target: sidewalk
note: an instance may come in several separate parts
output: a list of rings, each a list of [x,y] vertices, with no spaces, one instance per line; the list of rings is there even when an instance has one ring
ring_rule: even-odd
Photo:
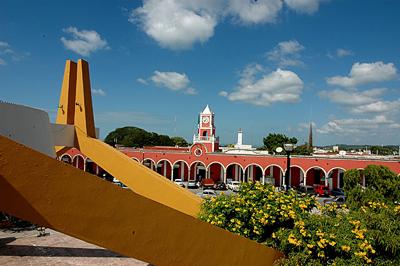
[[[43,237],[37,237],[37,230],[30,230],[18,232],[14,232],[7,230],[0,230],[0,265],[17,266],[21,265],[40,266],[44,265],[48,266],[59,265],[111,265],[144,266],[148,264],[135,259],[123,257],[113,252],[66,235],[49,229],[45,231],[51,234]]]

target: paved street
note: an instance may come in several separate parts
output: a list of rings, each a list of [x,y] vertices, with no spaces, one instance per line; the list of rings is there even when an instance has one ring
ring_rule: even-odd
[[[66,235],[52,230],[47,230],[51,234],[43,237],[37,237],[37,231],[33,230],[18,232],[0,230],[0,265],[15,266],[25,265],[34,266],[73,265],[108,265],[117,266],[121,265],[134,266],[149,265],[149,264],[130,258],[123,257],[110,251]]]

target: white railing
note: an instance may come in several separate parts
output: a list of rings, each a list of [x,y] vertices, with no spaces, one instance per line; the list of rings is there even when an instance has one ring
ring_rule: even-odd
[[[210,141],[211,142],[219,142],[219,137],[209,136],[194,136],[193,141],[194,142]]]

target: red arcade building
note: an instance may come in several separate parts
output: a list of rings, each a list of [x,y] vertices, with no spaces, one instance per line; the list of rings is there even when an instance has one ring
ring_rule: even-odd
[[[181,179],[185,181],[194,181],[203,178],[210,178],[216,181],[221,181],[225,182],[229,179],[245,182],[259,181],[265,183],[267,182],[281,187],[284,183],[284,174],[286,170],[286,156],[274,155],[269,155],[262,151],[248,150],[238,148],[222,152],[219,145],[219,138],[216,134],[215,115],[207,105],[199,115],[197,131],[193,138],[193,144],[189,147],[165,147],[157,146],[137,148],[118,147],[120,151],[139,163],[144,165],[170,180]],[[350,157],[292,156],[291,161],[289,185],[296,187],[303,185],[312,186],[316,184],[325,184],[331,188],[343,187],[343,172],[348,169],[362,169],[371,164],[388,166],[395,174],[400,174],[400,161],[392,158]],[[100,175],[104,171],[91,160],[74,148],[61,155],[59,159],[85,171]],[[238,136],[238,143],[242,143],[240,130]]]

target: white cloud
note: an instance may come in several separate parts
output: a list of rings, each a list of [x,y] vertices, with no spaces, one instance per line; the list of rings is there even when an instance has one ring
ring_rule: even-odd
[[[343,57],[350,56],[354,54],[351,50],[347,50],[342,48],[340,48],[336,50],[336,53],[337,57],[341,57],[339,58]]]
[[[155,71],[153,77],[152,75],[151,79],[155,84],[159,86],[168,88],[172,90],[180,90],[185,88],[190,82],[190,81],[186,74],[182,74],[175,72],[165,72]]]
[[[230,94],[229,93],[225,91],[220,91],[218,94],[219,96],[226,97]]]
[[[104,90],[100,89],[93,89],[91,90],[94,95],[105,96],[106,94],[106,92]]]
[[[142,84],[144,85],[148,85],[148,84],[147,80],[146,80],[142,78],[138,78],[137,81]]]
[[[281,102],[299,102],[303,86],[303,82],[294,72],[278,69],[268,74],[263,74],[258,80],[255,75],[262,71],[261,65],[254,64],[248,66],[242,71],[238,86],[233,92],[229,93],[223,91],[218,94],[226,97],[232,101],[241,101],[260,106],[268,106],[274,103]]]
[[[146,34],[157,42],[162,47],[175,50],[182,49],[189,49],[196,43],[203,43],[209,40],[214,34],[214,29],[220,21],[230,18],[238,24],[252,24],[275,23],[283,6],[283,2],[289,8],[301,13],[305,13],[310,14],[317,11],[321,0],[224,0],[143,0],[143,5],[131,11],[128,20],[132,23],[137,24]]]
[[[228,9],[232,15],[236,18],[241,22],[247,24],[255,24],[260,23],[275,22],[279,12],[282,8],[282,0],[267,0],[253,1],[233,0],[229,0],[228,3]]]
[[[397,69],[393,63],[384,64],[386,63],[380,61],[373,63],[354,63],[348,76],[336,76],[327,78],[327,83],[332,85],[336,85],[344,87],[354,87],[358,85],[374,82],[379,82],[391,80],[395,78],[397,74]]]
[[[298,124],[297,131],[302,132],[306,132],[304,131],[308,132],[310,127],[310,122],[303,122]],[[316,123],[315,122],[311,122],[313,130],[314,131],[317,127]]]
[[[317,11],[319,7],[319,5],[322,0],[284,0],[286,4],[290,8],[300,13],[304,13],[311,14]]]
[[[187,88],[184,90],[184,94],[191,95],[196,95],[198,94],[197,90],[191,87],[188,87],[190,88]]]
[[[189,88],[190,80],[186,74],[184,72],[183,74],[175,72],[168,72],[154,71],[154,75],[149,78],[158,86],[167,88],[173,91],[181,91],[185,94],[191,95],[195,95],[198,94],[195,88],[190,87]]]
[[[332,120],[327,123],[318,129],[317,128],[317,132],[323,134],[334,134],[338,135],[340,134],[344,135],[355,134],[367,134],[376,130],[380,128],[387,127],[391,127],[391,125],[396,124],[394,121],[388,119],[383,115],[378,115],[372,118],[352,118],[340,119]]]
[[[295,40],[291,40],[289,41],[285,41],[278,43],[278,45],[271,50],[272,51],[267,52],[267,56],[268,60],[276,62],[280,67],[293,66],[297,66],[304,65],[304,64],[300,59],[301,55],[300,54],[301,51],[305,49],[305,47]]]
[[[354,113],[364,114],[365,113],[378,113],[395,112],[399,112],[400,110],[400,99],[393,101],[383,101],[381,100],[377,101],[367,104],[354,107],[350,110]]]
[[[386,90],[385,88],[377,88],[363,91],[353,90],[342,90],[338,89],[330,91],[323,90],[319,92],[320,97],[329,99],[332,102],[345,105],[357,105],[368,104],[376,101],[378,97],[382,96]]]
[[[90,54],[99,50],[105,49],[109,49],[109,47],[106,40],[101,38],[100,34],[95,31],[91,30],[83,30],[79,31],[76,27],[69,27],[63,30],[64,32],[71,34],[72,39],[68,39],[64,37],[61,37],[61,40],[65,48],[83,56],[90,56]]]
[[[217,23],[217,19],[202,6],[191,5],[190,1],[168,0],[143,0],[143,6],[133,10],[130,16],[129,21],[133,23],[139,22],[142,29],[145,33],[158,42],[160,46],[172,49],[187,49],[197,42],[203,43],[213,36],[215,27]]]
[[[15,62],[20,61],[31,54],[27,53],[29,52],[18,52],[13,49],[9,43],[4,41],[0,41],[0,55],[3,55],[3,58],[0,58],[0,65],[7,65],[7,61],[10,59]]]
[[[10,47],[9,43],[2,41],[0,41],[0,51],[4,51],[9,48],[10,48]]]

